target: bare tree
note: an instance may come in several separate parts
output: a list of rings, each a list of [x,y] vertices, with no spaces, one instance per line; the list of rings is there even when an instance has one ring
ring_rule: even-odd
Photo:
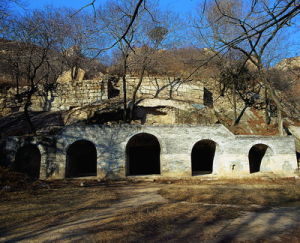
[[[251,5],[245,5],[242,1],[234,0],[214,0],[207,1],[206,16],[206,26],[212,30],[213,35],[211,35],[215,48],[221,52],[224,52],[232,49],[240,51],[245,57],[244,65],[249,61],[256,66],[259,79],[263,84],[267,90],[269,95],[276,105],[278,113],[278,132],[283,135],[282,116],[283,107],[276,91],[272,85],[266,74],[266,70],[265,66],[264,57],[267,48],[281,30],[288,27],[293,19],[300,13],[300,6],[299,1],[295,0],[282,1],[280,0],[275,1],[253,0]],[[198,29],[203,37],[205,32],[202,27],[198,25]],[[228,28],[234,29],[228,36]],[[208,43],[209,39],[206,35],[205,39]]]
[[[29,127],[30,132],[35,133],[36,131],[34,125],[31,120],[30,113],[30,108],[32,104],[32,97],[38,90],[38,85],[43,85],[47,91],[48,90],[61,72],[61,61],[60,56],[57,51],[57,46],[62,35],[61,34],[60,24],[52,19],[53,16],[48,12],[36,11],[28,15],[15,18],[10,27],[10,38],[13,39],[14,47],[12,51],[9,54],[8,60],[13,68],[12,69],[13,75],[17,83],[17,93],[16,98],[18,102],[24,104],[24,115]],[[25,83],[27,88],[20,90],[19,87],[21,79]]]
[[[141,30],[138,41],[140,47],[135,50],[129,61],[130,68],[134,70],[134,72],[138,72],[139,79],[137,84],[134,88],[131,99],[129,118],[130,122],[133,118],[133,112],[136,105],[136,100],[138,91],[142,84],[144,76],[145,76],[145,72],[149,71],[153,66],[157,64],[155,59],[155,55],[161,46],[168,33],[168,29],[163,26],[153,26],[149,25],[150,20],[147,21],[147,25],[145,25],[145,22],[140,24]],[[158,19],[153,24],[159,25]]]
[[[123,101],[123,119],[125,123],[128,119],[127,104],[128,99],[127,96],[127,83],[126,76],[128,73],[128,59],[131,53],[135,53],[134,47],[138,44],[137,41],[138,34],[140,30],[140,24],[142,20],[144,15],[149,12],[149,11],[145,3],[141,9],[142,1],[127,1],[124,0],[120,1],[110,1],[106,6],[99,9],[97,14],[99,22],[100,29],[105,31],[107,38],[111,38],[112,42],[109,48],[117,47],[121,54],[122,65],[122,72],[121,76],[122,81]]]
[[[61,53],[65,64],[68,69],[71,70],[71,77],[73,81],[77,76],[79,69],[84,69],[86,70],[89,65],[93,65],[96,61],[92,59],[97,53],[97,49],[103,47],[106,39],[102,38],[99,38],[97,28],[94,28],[93,16],[84,12],[79,12],[74,15],[74,9],[52,9],[53,12],[57,12],[55,16],[56,20],[62,24],[64,31],[59,47]]]
[[[12,6],[21,6],[21,0],[0,0],[0,35],[3,35],[7,30],[9,26],[9,21],[10,19],[13,15],[11,9]]]

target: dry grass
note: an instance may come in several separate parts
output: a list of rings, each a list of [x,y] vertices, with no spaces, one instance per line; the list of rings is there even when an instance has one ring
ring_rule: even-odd
[[[287,179],[270,181],[248,179],[250,180],[194,181],[190,180],[172,181],[168,180],[157,183],[130,183],[125,185],[112,183],[86,182],[84,187],[79,186],[81,180],[77,180],[46,182],[47,186],[43,186],[45,182],[41,182],[29,190],[3,193],[0,196],[0,236],[9,236],[12,241],[29,240],[39,242],[45,235],[55,237],[49,240],[103,242],[109,241],[122,242],[135,242],[148,241],[153,242],[170,241],[174,242],[210,240],[216,237],[224,226],[248,210],[265,211],[265,207],[259,208],[250,206],[254,204],[268,206],[280,205],[293,201],[300,201],[300,191],[299,182]],[[133,205],[122,207],[122,202],[148,192],[144,188],[155,188],[159,189],[159,194],[168,199],[168,203],[159,202],[137,206]],[[281,234],[282,239],[289,239],[287,232],[293,233],[295,239],[300,240],[300,235],[295,233],[299,228],[296,224],[295,228]],[[53,227],[61,230],[61,226],[67,227],[58,236],[54,234]],[[65,226],[71,224],[71,228]]]
[[[57,225],[71,220],[85,214],[91,213],[95,210],[109,207],[113,201],[119,200],[116,192],[112,192],[109,187],[98,187],[92,186],[82,187],[79,185],[81,181],[61,181],[59,182],[51,182],[46,184],[45,182],[35,182],[36,187],[32,186],[29,190],[24,191],[6,192],[2,192],[0,195],[0,235],[4,235],[8,232],[12,231],[16,233],[24,231],[38,231],[54,225]]]
[[[293,202],[300,201],[300,183],[292,178],[266,180],[259,178],[254,179],[234,179],[211,181],[179,181],[160,190],[160,194],[164,197],[172,201],[184,201],[194,203],[221,204],[228,204],[248,206],[254,205],[267,206],[275,206]]]
[[[162,242],[166,241],[181,242],[194,239],[197,241],[211,238],[216,232],[215,227],[209,228],[217,222],[234,218],[240,214],[236,210],[230,209],[224,207],[204,206],[180,203],[169,203],[167,204],[150,204],[132,209],[123,210],[119,215],[113,218],[108,222],[106,224],[90,228],[89,235],[90,239],[107,241],[138,242]]]
[[[30,184],[30,178],[24,174],[12,171],[12,170],[0,166],[0,190],[4,188],[5,187],[11,191],[17,190],[21,190],[28,189],[28,185]]]
[[[177,187],[179,186],[165,188],[160,191],[161,195],[168,199],[172,201],[183,201],[195,203],[225,204],[243,205],[247,205],[251,206],[252,204],[264,206],[274,206],[296,201],[300,201],[300,188],[294,185],[286,187],[271,188],[267,187],[251,188],[226,188],[226,189],[222,186],[219,187],[217,186],[206,188],[191,188]]]

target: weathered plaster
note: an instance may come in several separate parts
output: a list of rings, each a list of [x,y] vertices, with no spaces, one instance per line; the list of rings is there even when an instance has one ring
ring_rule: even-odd
[[[161,176],[180,177],[188,177],[192,175],[191,164],[191,153],[194,145],[200,140],[207,139],[214,141],[216,144],[216,150],[213,165],[213,171],[211,176],[250,176],[248,155],[251,147],[257,144],[264,144],[269,147],[261,163],[261,172],[255,173],[257,175],[265,173],[273,173],[277,175],[288,176],[294,175],[298,168],[296,159],[294,138],[291,136],[279,137],[281,136],[235,136],[222,125],[204,126],[178,125],[148,126],[135,125],[109,126],[92,125],[90,126],[70,126],[61,131],[58,135],[50,137],[11,137],[7,138],[5,147],[8,160],[13,163],[15,154],[20,147],[27,143],[36,144],[40,150],[42,156],[40,178],[65,178],[66,156],[68,147],[77,140],[87,140],[91,142],[95,145],[97,153],[97,178],[122,178],[126,177],[126,146],[131,137],[140,133],[147,133],[153,135],[158,139],[161,149],[160,159],[161,165]]]

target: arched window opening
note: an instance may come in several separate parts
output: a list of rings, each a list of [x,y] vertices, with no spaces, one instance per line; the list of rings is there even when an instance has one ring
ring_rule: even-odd
[[[22,146],[24,147],[19,148],[16,154],[14,167],[17,172],[19,172],[27,174],[30,178],[34,179],[38,179],[40,174],[41,156],[40,152],[37,146],[35,145],[29,144],[27,145]]]
[[[143,175],[160,174],[160,146],[159,142],[156,137],[150,134],[145,133],[141,133],[134,136],[130,139],[126,147],[127,165],[127,175]]]
[[[262,160],[265,155],[268,148],[269,148],[267,145],[263,144],[257,144],[253,146],[252,146],[249,152],[248,158],[249,156],[250,173],[255,173],[260,171],[261,164]]]
[[[208,174],[212,173],[213,169],[213,164],[216,148],[216,144],[214,141],[210,140],[201,140],[195,144],[192,150],[192,175],[199,175]]]
[[[94,144],[93,143],[86,140],[80,140],[75,142],[68,148],[67,153],[66,176],[67,178],[77,177],[96,176],[97,174],[97,152]]]

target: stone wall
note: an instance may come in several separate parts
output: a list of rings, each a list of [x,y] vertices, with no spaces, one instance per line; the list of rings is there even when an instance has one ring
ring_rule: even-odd
[[[31,110],[36,111],[57,111],[68,110],[73,107],[78,107],[83,106],[108,99],[109,87],[108,81],[104,78],[101,80],[86,80],[80,81],[60,82],[46,92],[45,87],[41,86],[38,87],[38,91],[32,98],[32,103]],[[200,83],[183,83],[176,79],[161,78],[145,77],[141,86],[137,94],[137,98],[150,98],[171,99],[190,102],[194,103],[203,104],[204,88]],[[0,117],[17,111],[22,111],[24,106],[22,103],[18,103],[15,96],[17,92],[16,88],[10,88],[10,89],[0,91]],[[138,82],[138,78],[132,77],[127,77],[127,95],[129,101]],[[117,89],[119,89],[119,96],[123,98],[122,90],[119,83]],[[27,87],[22,87],[19,92],[25,91]]]
[[[95,146],[97,153],[97,178],[126,178],[128,167],[128,162],[126,152],[126,147],[129,140],[134,136],[141,133],[145,133],[150,134],[156,137],[160,146],[160,173],[159,177],[189,177],[192,175],[191,162],[191,153],[194,146],[199,140],[208,139],[216,142],[216,150],[213,162],[212,173],[204,176],[244,177],[251,176],[260,176],[266,173],[270,176],[294,176],[298,169],[295,151],[294,137],[290,136],[282,137],[269,136],[235,136],[222,125],[206,126],[170,125],[156,126],[127,125],[110,127],[108,126],[92,125],[94,126],[74,126],[66,127],[59,135],[51,137],[10,137],[6,139],[5,148],[6,159],[10,164],[14,164],[14,157],[18,149],[26,143],[36,144],[41,152],[41,163],[40,178],[64,178],[65,174],[68,148],[76,141],[81,140],[86,140],[92,142]],[[268,146],[268,150],[262,160],[259,173],[250,174],[249,157],[248,157],[250,149],[257,144],[264,144]]]
[[[38,91],[36,93],[32,98],[32,104],[31,109],[34,111],[53,111],[68,110],[72,107],[84,106],[96,102],[98,102],[104,99],[107,99],[107,93],[102,80],[85,80],[83,81],[75,81],[63,83],[58,83],[51,89],[45,92],[45,88],[41,86],[38,87]],[[2,111],[0,115],[5,115],[17,111],[22,111],[23,107],[22,103],[18,103],[15,97],[17,92],[16,88],[11,88],[0,92],[0,110]],[[20,92],[26,91],[26,87],[20,88]]]
[[[160,78],[150,77],[144,77],[142,83],[142,84],[137,93],[137,97],[150,98],[173,99],[175,100],[188,101],[195,103],[203,104],[204,88],[201,82],[194,81],[193,83],[189,82],[182,82],[180,79],[164,77]],[[127,93],[129,98],[131,98],[135,88],[139,82],[139,78],[135,77],[127,77]]]

